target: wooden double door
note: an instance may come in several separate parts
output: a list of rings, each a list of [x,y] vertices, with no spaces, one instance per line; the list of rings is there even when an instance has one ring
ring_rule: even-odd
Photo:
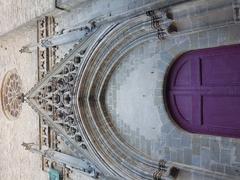
[[[230,45],[232,46],[227,46],[198,50],[190,51],[179,57],[171,67],[166,80],[167,84],[166,89],[166,102],[170,113],[174,120],[184,129],[190,132],[196,133],[217,135],[231,137],[240,137],[240,45]]]

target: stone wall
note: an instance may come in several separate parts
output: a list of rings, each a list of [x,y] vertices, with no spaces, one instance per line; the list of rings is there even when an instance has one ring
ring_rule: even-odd
[[[55,7],[55,1],[53,0],[9,0],[5,1],[3,0],[1,1],[0,2],[0,10],[1,8],[0,15],[0,36],[1,36],[27,23],[48,12],[52,11]]]
[[[30,179],[46,180],[48,175],[42,171],[41,166],[41,157],[37,155],[32,154],[25,150],[21,145],[23,141],[28,142],[33,142],[38,143],[39,137],[39,131],[38,116],[27,104],[23,104],[22,111],[19,118],[13,121],[9,121],[1,112],[0,115],[0,151],[1,149],[0,158],[0,179],[9,180],[32,180]],[[5,40],[0,39],[0,83],[2,83],[2,78],[8,70],[16,68],[19,75],[22,80],[23,84],[23,92],[25,92],[33,86],[37,81],[37,57],[36,53],[28,54],[20,54],[19,49],[24,45],[36,41],[36,28],[27,30],[23,33],[14,34],[10,36],[7,36]]]

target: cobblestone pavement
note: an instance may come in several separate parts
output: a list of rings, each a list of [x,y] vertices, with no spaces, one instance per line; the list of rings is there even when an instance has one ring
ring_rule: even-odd
[[[0,158],[0,180],[31,180],[35,179],[39,180],[44,179],[44,180],[48,179],[47,173],[42,172],[41,167],[41,157],[35,154],[32,154],[24,149],[21,145],[22,142],[33,142],[37,143],[39,134],[38,131],[38,116],[27,104],[23,104],[23,108],[21,113],[19,119],[13,121],[7,120],[4,116],[2,112],[0,112],[0,151],[1,149]],[[11,69],[16,68],[22,80],[23,84],[23,91],[25,92],[32,87],[37,80],[37,68],[36,53],[28,54],[21,54],[17,51],[23,46],[33,41],[32,40],[36,39],[36,29],[33,29],[21,34],[4,37],[8,40],[0,40],[0,83],[2,83],[2,79],[6,72]]]

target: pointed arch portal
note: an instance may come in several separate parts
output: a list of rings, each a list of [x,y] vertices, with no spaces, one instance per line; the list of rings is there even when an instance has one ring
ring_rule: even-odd
[[[177,123],[181,127],[189,132],[215,135],[233,137],[240,137],[240,123],[239,119],[240,115],[240,45],[232,45],[228,46],[191,51],[186,53],[179,57],[171,67],[167,77],[166,100],[170,112],[173,118]]]
[[[90,175],[116,176],[121,179],[153,179],[158,172],[160,158],[168,159],[168,167],[177,166],[183,174],[195,171],[212,175],[207,164],[199,168],[193,160],[187,164],[166,156],[162,151],[166,147],[170,149],[164,139],[163,146],[159,146],[159,157],[153,158],[146,155],[123,139],[113,123],[113,119],[108,117],[105,96],[109,80],[112,76],[114,71],[129,52],[143,43],[158,41],[156,29],[151,28],[153,20],[143,14],[119,23],[105,24],[100,26],[90,35],[74,46],[60,63],[35,86],[26,94],[26,100],[63,139],[73,152],[83,161],[89,165]],[[191,51],[184,54],[172,65],[168,74],[166,93],[163,99],[162,90],[158,96],[160,104],[156,107],[162,110],[161,117],[164,121],[166,126],[161,127],[160,131],[174,131],[161,134],[166,140],[179,132],[183,138],[187,137],[190,143],[193,139],[192,134],[176,131],[165,111],[163,100],[167,102],[168,108],[176,122],[184,129],[191,132],[235,137],[239,137],[239,129],[240,125],[238,121],[240,100],[239,96],[240,74],[239,52],[240,45],[235,45],[216,48]],[[162,56],[155,56],[162,59],[163,64],[159,64],[159,71],[165,71],[175,55],[184,49],[173,37],[162,41],[163,47],[158,49]],[[165,50],[164,45],[177,49],[176,54],[169,54],[171,50]],[[193,153],[192,145],[188,145],[189,153]],[[179,149],[185,147],[179,145]],[[198,36],[196,32],[193,37]],[[221,177],[225,174],[221,173]]]

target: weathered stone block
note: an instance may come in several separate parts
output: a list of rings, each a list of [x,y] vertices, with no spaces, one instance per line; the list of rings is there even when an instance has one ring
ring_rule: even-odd
[[[207,137],[201,137],[201,146],[208,147],[209,147],[209,138]]]
[[[192,145],[193,155],[200,155],[200,138],[197,136],[193,136],[192,141]]]
[[[196,166],[200,166],[200,156],[196,155],[192,155],[192,165]]]
[[[224,173],[224,165],[215,163],[214,163],[212,164],[211,165],[211,169],[212,171],[216,171],[219,172]]]
[[[182,134],[181,142],[182,146],[186,147],[190,147],[191,145],[191,136],[187,134],[187,136],[185,133],[183,136]]]
[[[231,166],[225,166],[225,173],[231,175],[240,176],[240,168]]]
[[[183,163],[184,159],[184,152],[181,148],[181,150],[177,150],[177,162],[182,163]]]
[[[201,167],[208,169],[210,168],[210,159],[211,161],[210,156],[210,152],[208,148],[201,148]]]
[[[219,142],[216,140],[210,140],[210,156],[211,160],[214,160],[215,162],[219,162],[220,150],[219,146]]]
[[[172,161],[177,162],[177,152],[175,151],[170,151],[171,162]]]
[[[232,151],[228,150],[221,149],[220,158],[221,159],[220,162],[224,164],[230,164],[231,160],[231,152]]]
[[[224,148],[231,148],[231,139],[230,138],[226,138],[222,137],[221,140],[221,146]]]
[[[165,147],[164,150],[164,157],[166,160],[170,160],[170,152],[169,147]]]
[[[184,148],[184,163],[190,165],[192,164],[192,150],[189,148]]]

